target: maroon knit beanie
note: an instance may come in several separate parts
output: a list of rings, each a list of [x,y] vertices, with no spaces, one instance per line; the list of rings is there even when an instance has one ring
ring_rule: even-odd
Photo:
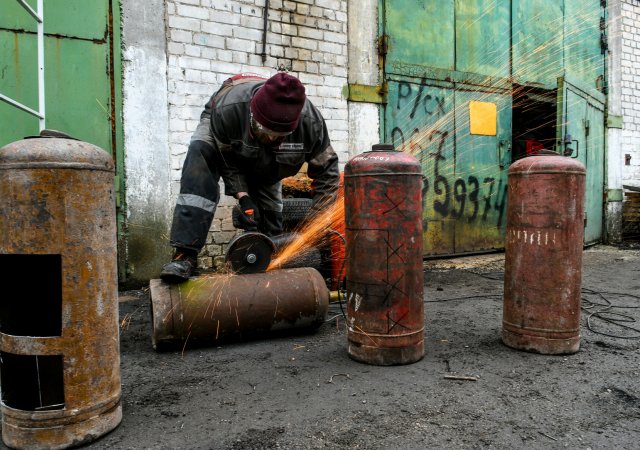
[[[280,72],[267,80],[258,90],[253,96],[251,103],[251,111],[255,120],[268,129],[279,132],[293,132],[297,127],[301,111],[305,101],[305,89],[301,82],[295,77],[285,73]]]

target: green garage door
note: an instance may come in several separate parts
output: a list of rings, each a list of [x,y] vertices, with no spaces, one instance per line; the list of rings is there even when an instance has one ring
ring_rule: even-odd
[[[550,141],[557,137],[556,149],[561,152],[564,138],[569,135],[581,147],[578,157],[587,165],[587,192],[585,243],[601,240],[602,231],[604,174],[604,58],[601,47],[601,23],[605,23],[603,2],[598,0],[397,0],[382,2],[381,24],[384,78],[388,91],[384,108],[381,138],[418,157],[422,164],[424,176],[424,255],[464,253],[503,248],[504,241],[507,171],[512,159],[513,108],[522,109],[522,93],[545,100],[549,118],[557,110],[558,120],[549,119],[544,125],[549,128]]]
[[[509,33],[510,11],[508,0],[493,1],[493,8],[487,9],[483,0],[404,0],[400,2],[386,3],[384,11],[384,31],[387,36],[388,48],[385,58],[385,76],[389,87],[384,116],[384,139],[413,154],[421,161],[424,177],[423,197],[424,255],[453,254],[497,249],[504,245],[506,174],[511,158],[511,86],[500,80],[509,75]]]

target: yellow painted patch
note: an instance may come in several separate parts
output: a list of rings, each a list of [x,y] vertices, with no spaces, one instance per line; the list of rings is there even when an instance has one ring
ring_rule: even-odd
[[[495,136],[497,133],[497,104],[489,102],[470,101],[469,107],[470,125],[470,133],[477,135]]]

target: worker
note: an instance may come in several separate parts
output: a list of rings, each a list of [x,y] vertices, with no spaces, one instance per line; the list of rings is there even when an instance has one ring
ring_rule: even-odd
[[[224,182],[226,195],[234,197],[237,201],[234,226],[249,231],[259,231],[269,236],[281,234],[283,230],[282,179],[297,174],[306,161],[313,194],[311,214],[315,214],[335,199],[339,181],[338,158],[331,145],[325,121],[318,109],[306,98],[304,85],[295,77],[282,71],[268,79],[255,75],[237,75],[226,80],[206,104],[198,125],[192,137],[182,169],[181,184],[174,211],[170,242],[174,249],[174,257],[162,269],[161,278],[168,283],[185,282],[194,272],[197,265],[197,256],[204,245],[220,196],[218,183],[221,176]]]

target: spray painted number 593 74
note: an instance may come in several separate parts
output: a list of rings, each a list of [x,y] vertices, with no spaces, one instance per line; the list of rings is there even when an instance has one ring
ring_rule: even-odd
[[[501,227],[503,218],[506,196],[506,187],[501,179],[497,181],[497,188],[495,177],[486,177],[480,181],[476,176],[470,176],[466,179],[458,178],[452,183],[444,176],[436,173],[433,182],[433,192],[434,198],[431,204],[425,204],[425,208],[432,208],[435,213],[443,218],[448,217],[458,220],[466,220],[469,224],[479,220],[486,222],[491,215],[491,210],[495,210],[496,226]],[[429,177],[424,177],[423,182],[423,198],[427,199],[431,184]]]

